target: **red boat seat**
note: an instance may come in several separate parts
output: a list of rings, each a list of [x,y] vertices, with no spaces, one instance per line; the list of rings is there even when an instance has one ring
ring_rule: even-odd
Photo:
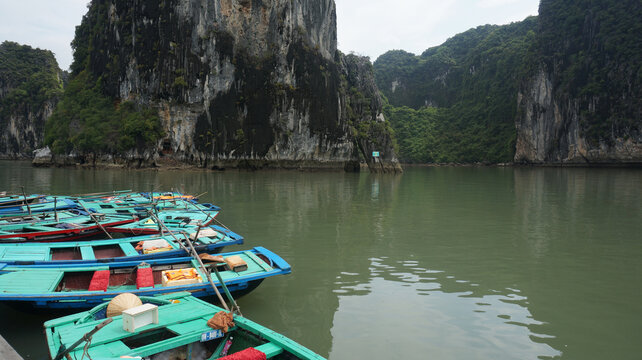
[[[137,270],[137,276],[136,281],[137,289],[139,289],[145,287],[153,287],[154,285],[153,272],[151,267],[138,267]]]
[[[219,358],[221,360],[267,360],[266,354],[262,352],[251,347],[250,347],[243,350],[227,356]]]
[[[92,277],[89,287],[88,291],[107,291],[109,284],[109,280],[110,274],[109,270],[98,270],[100,271],[95,271]]]

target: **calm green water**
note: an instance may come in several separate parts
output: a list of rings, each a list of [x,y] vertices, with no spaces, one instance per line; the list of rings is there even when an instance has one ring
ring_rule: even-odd
[[[247,238],[244,247],[264,246],[282,255],[293,267],[293,274],[265,281],[256,291],[239,301],[245,315],[294,339],[331,359],[526,359],[557,357],[565,359],[638,359],[642,353],[642,169],[412,168],[399,176],[313,172],[236,172],[35,169],[22,162],[0,162],[0,190],[19,191],[22,185],[31,193],[72,193],[127,189],[145,190],[179,188],[194,194],[208,192],[200,198],[223,207],[219,220]],[[49,316],[26,314],[0,305],[0,333],[26,357],[38,359],[47,356],[40,324]]]

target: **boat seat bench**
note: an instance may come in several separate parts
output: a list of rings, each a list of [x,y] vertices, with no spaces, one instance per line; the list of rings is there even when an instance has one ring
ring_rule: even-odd
[[[267,358],[271,358],[280,354],[283,352],[283,348],[271,342],[269,342],[256,347],[255,348],[255,349],[264,353],[265,353]]]
[[[126,257],[127,256],[138,256],[139,254],[132,245],[133,244],[127,243],[122,243],[121,242],[120,247],[123,251]]]
[[[81,256],[83,260],[94,260],[96,259],[95,256],[92,246],[81,246],[80,248]]]

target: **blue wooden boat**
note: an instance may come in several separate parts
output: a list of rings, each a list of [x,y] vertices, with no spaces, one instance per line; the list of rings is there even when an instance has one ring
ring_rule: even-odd
[[[10,195],[0,196],[0,206],[5,207],[3,206],[23,205],[28,203],[30,204],[39,201],[44,195],[33,194],[31,195]]]
[[[207,297],[216,295],[211,283],[206,280],[207,276],[199,267],[197,260],[191,257],[181,257],[166,259],[154,259],[143,262],[137,261],[127,261],[93,265],[12,265],[0,264],[0,301],[30,305],[39,308],[63,309],[92,307],[125,292],[133,293],[139,296],[151,296],[189,290],[196,297]],[[248,251],[240,251],[221,254],[225,259],[237,255],[246,263],[247,269],[237,272],[215,264],[223,280],[230,292],[236,297],[240,296],[254,289],[267,277],[291,273],[290,265],[279,256],[261,246]],[[219,281],[212,277],[219,291],[223,291]],[[183,280],[179,279],[181,273],[192,276]],[[174,278],[176,271],[180,275]]]
[[[36,213],[51,212],[71,209],[75,209],[78,205],[72,200],[63,198],[64,199],[56,199],[56,201],[48,201],[25,205],[13,205],[0,207],[0,217],[12,217],[32,214]]]
[[[173,236],[148,235],[144,236],[113,239],[82,241],[37,243],[22,243],[0,244],[0,262],[9,265],[32,265],[61,264],[92,264],[125,261],[144,261],[161,258],[181,257],[188,256],[186,252],[175,240]],[[243,243],[242,236],[219,226],[211,226],[209,231],[202,231],[200,236],[193,242],[197,252],[218,253],[226,246]]]
[[[155,297],[140,297],[142,307],[158,313],[157,322],[145,325],[130,332],[124,329],[128,323],[121,314],[107,318],[107,302],[95,307],[90,310],[48,321],[44,325],[48,348],[51,358],[63,357],[68,349],[71,359],[82,359],[85,351],[88,357],[96,360],[132,358],[137,359],[176,359],[207,360],[219,359],[231,354],[238,356],[242,353],[246,355],[251,352],[264,358],[289,360],[296,359],[323,360],[324,358],[287,337],[237,314],[233,316],[234,326],[225,330],[213,329],[207,325],[208,320],[224,309],[196,298],[185,292]],[[92,336],[84,336],[97,328]],[[104,327],[98,325],[105,323]],[[79,340],[84,338],[85,342]]]

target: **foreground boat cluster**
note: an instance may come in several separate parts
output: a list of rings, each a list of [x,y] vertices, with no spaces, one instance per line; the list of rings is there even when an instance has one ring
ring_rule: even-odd
[[[242,317],[234,299],[253,290],[266,278],[291,273],[290,265],[276,254],[263,247],[255,247],[249,250],[222,252],[224,246],[242,244],[244,238],[218,223],[216,217],[221,209],[213,204],[199,203],[197,198],[177,192],[149,192],[118,191],[74,196],[28,195],[0,196],[0,300],[8,304],[47,309],[92,309],[45,323],[47,341],[52,359],[87,357],[105,359],[136,358],[216,359],[231,358],[320,359],[320,356],[285,337]],[[227,317],[229,322],[220,325],[214,320]],[[225,309],[220,308],[205,301],[218,301]],[[128,305],[122,307],[123,298]],[[116,312],[109,309],[119,306]]]

